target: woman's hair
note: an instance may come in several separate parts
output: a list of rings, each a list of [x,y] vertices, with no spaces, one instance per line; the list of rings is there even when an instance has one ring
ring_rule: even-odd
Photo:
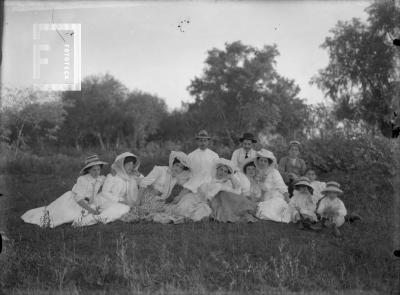
[[[247,168],[251,166],[256,167],[255,163],[254,162],[254,161],[247,163],[243,168],[244,173],[246,173],[247,169]]]
[[[185,166],[178,158],[174,158],[172,165],[173,166],[178,163],[183,165],[183,170],[189,170],[189,167]]]
[[[273,160],[269,158],[265,158],[268,160],[269,165],[272,165],[273,164]],[[258,156],[257,159],[258,160],[262,157]]]
[[[131,162],[135,165],[137,161],[136,157],[130,156],[129,156],[124,159],[124,163],[123,163],[124,165],[129,162]]]

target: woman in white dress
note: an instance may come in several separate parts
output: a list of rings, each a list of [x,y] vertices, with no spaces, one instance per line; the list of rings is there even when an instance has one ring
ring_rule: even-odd
[[[261,219],[270,220],[280,222],[289,223],[291,220],[291,209],[287,203],[288,195],[288,191],[281,175],[277,169],[276,159],[273,153],[265,149],[261,149],[257,154],[255,163],[257,168],[257,174],[256,179],[262,192],[263,200],[258,206],[257,217]]]
[[[29,210],[24,214],[21,217],[25,222],[38,225],[42,227],[48,227],[52,228],[67,223],[71,223],[79,219],[80,216],[89,214],[98,215],[99,213],[93,206],[94,199],[104,182],[105,177],[100,175],[102,166],[108,163],[100,161],[97,155],[89,156],[85,161],[85,165],[81,170],[82,175],[77,180],[71,191],[67,192],[47,206]]]
[[[97,195],[94,200],[94,204],[100,213],[99,215],[89,214],[82,217],[82,219],[73,224],[77,226],[86,226],[94,224],[98,222],[109,223],[119,219],[130,211],[130,209],[138,205],[138,185],[136,173],[137,169],[140,164],[138,157],[132,153],[126,152],[117,156],[111,167],[115,174],[108,174],[103,186],[102,192]]]
[[[166,205],[165,202],[170,195],[176,185],[182,186],[191,176],[186,154],[179,151],[171,151],[169,158],[169,166],[155,166],[147,176],[139,180],[139,205],[121,218],[122,221],[131,222],[142,219],[152,221],[155,214],[163,212]]]

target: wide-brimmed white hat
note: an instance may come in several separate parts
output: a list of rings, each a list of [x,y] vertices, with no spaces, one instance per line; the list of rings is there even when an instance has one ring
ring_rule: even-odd
[[[87,169],[93,166],[99,165],[101,166],[106,165],[109,163],[100,160],[97,154],[96,154],[89,156],[85,159],[84,166],[80,171],[81,174],[84,174],[86,170]]]
[[[327,181],[326,188],[320,192],[322,193],[331,192],[335,192],[341,194],[343,194],[343,192],[340,188],[340,184],[336,182],[332,181],[328,182]]]
[[[311,183],[309,179],[307,177],[303,176],[298,178],[297,178],[295,183],[294,184],[295,189],[299,186],[306,186],[311,194],[313,194],[314,190],[314,189],[311,185]]]
[[[233,174],[235,170],[232,161],[223,158],[219,158],[215,163],[215,171],[221,166],[226,166],[230,172],[232,174]]]
[[[190,169],[190,167],[188,163],[187,155],[183,152],[179,151],[171,151],[169,158],[169,167],[172,168],[174,160],[176,159],[184,166]]]
[[[256,158],[261,157],[265,158],[270,159],[274,162],[272,163],[276,163],[276,159],[273,153],[270,151],[263,148],[261,149],[260,150],[256,152]]]

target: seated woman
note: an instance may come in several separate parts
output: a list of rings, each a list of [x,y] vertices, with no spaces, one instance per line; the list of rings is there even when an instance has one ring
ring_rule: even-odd
[[[105,177],[100,175],[102,167],[108,163],[100,161],[97,155],[89,156],[85,161],[85,165],[81,170],[82,176],[78,177],[76,184],[73,186],[72,190],[65,193],[47,206],[29,210],[24,214],[21,217],[25,222],[38,225],[42,227],[49,227],[53,228],[66,223],[71,223],[78,219],[80,216],[90,214],[96,215],[100,213],[94,208],[93,204],[95,196],[98,193],[104,182]]]
[[[262,192],[263,200],[258,206],[257,217],[261,219],[270,220],[280,222],[289,223],[291,219],[291,211],[287,202],[288,196],[287,187],[284,182],[280,173],[276,168],[276,159],[273,153],[265,149],[261,149],[257,154],[256,160],[257,174],[256,178],[259,186]]]
[[[256,203],[263,201],[262,191],[261,190],[256,179],[257,171],[255,162],[256,160],[255,158],[251,158],[244,162],[242,170],[243,173],[238,173],[242,189],[242,195],[246,196],[250,200]]]
[[[250,181],[248,181],[248,189],[243,189],[239,178],[238,173],[234,174],[234,169],[233,162],[221,159],[217,167],[215,178],[213,182],[200,188],[200,190],[205,192],[206,195],[210,200],[209,204],[212,211],[210,217],[215,220],[223,222],[252,222],[256,221],[255,215],[257,206],[257,202],[253,198],[257,196],[252,195]],[[218,193],[214,194],[213,187],[217,184],[223,183],[223,185]]]
[[[210,216],[211,212],[212,212],[208,202],[218,193],[221,191],[240,193],[240,184],[236,179],[232,177],[233,173],[233,166],[231,161],[221,158],[216,160],[214,167],[212,180],[200,186],[197,193],[189,193],[182,197],[182,198],[177,204],[173,211],[176,215],[181,216],[194,221],[199,221]]]
[[[239,195],[241,191],[239,181],[233,177],[233,167],[231,161],[220,158],[215,161],[213,172],[213,176],[212,180],[201,185],[198,189],[197,193],[187,193],[182,196],[176,204],[172,204],[166,207],[164,212],[157,215],[153,220],[157,222],[166,223],[172,222],[175,223],[179,223],[186,219],[186,220],[199,221],[208,218],[212,212],[210,206],[210,202],[214,196],[215,196],[221,191],[231,192]]]
[[[176,185],[182,186],[190,177],[190,172],[187,161],[187,156],[185,153],[177,151],[171,151],[169,158],[169,166],[155,166],[147,176],[139,180],[139,204],[135,207],[127,214],[122,217],[121,220],[127,222],[133,222],[141,219],[152,220],[155,213],[159,213],[163,211],[165,206],[165,201],[170,195]]]
[[[98,215],[90,214],[82,217],[80,221],[74,222],[74,225],[79,226],[85,226],[94,224],[98,222],[107,223],[113,222],[129,212],[131,208],[138,205],[138,186],[135,172],[140,164],[137,156],[129,152],[125,152],[117,156],[111,168],[115,171],[116,175],[108,174],[103,186],[102,192],[97,195],[94,200],[94,204],[98,209],[100,213]]]

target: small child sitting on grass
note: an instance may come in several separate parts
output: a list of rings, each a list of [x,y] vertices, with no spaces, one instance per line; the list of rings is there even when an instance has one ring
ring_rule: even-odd
[[[332,181],[328,182],[326,188],[322,192],[323,196],[318,203],[317,208],[317,214],[321,217],[321,221],[323,225],[327,227],[332,229],[333,234],[337,237],[342,236],[338,228],[340,227],[347,221],[353,222],[353,221],[362,219],[358,214],[354,213],[347,215],[347,210],[343,202],[338,196],[343,194],[343,192],[340,188],[340,184],[336,182]]]
[[[304,177],[301,177],[295,182],[293,196],[289,201],[289,205],[292,209],[292,221],[299,224],[299,229],[303,229],[306,227],[312,229],[317,229],[316,227],[317,217],[315,212],[316,210],[316,206],[313,201],[312,197],[313,189],[308,178]]]

